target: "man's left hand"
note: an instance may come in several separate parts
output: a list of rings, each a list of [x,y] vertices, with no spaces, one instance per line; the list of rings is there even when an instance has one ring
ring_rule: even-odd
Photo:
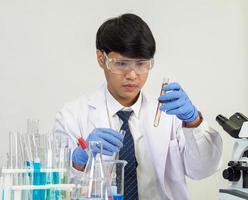
[[[166,93],[165,94],[160,96],[159,99],[160,102],[164,103],[160,108],[160,109],[168,114],[172,115],[176,115],[179,119],[187,123],[190,123],[197,119],[199,114],[196,108],[191,102],[188,96],[187,95],[178,83],[171,83],[169,84],[164,86],[163,89]]]

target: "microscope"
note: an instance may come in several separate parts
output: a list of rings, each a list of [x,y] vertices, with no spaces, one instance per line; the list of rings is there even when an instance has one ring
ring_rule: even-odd
[[[226,179],[231,182],[230,186],[226,189],[219,189],[219,200],[244,200],[244,199],[248,200],[248,118],[241,113],[236,112],[228,119],[222,115],[218,115],[215,120],[222,126],[224,130],[236,140],[233,147],[232,155],[232,159],[228,163],[228,167],[223,171],[223,175],[224,179]]]

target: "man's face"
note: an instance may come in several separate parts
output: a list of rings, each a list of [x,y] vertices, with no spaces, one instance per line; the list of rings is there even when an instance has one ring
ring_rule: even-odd
[[[106,59],[101,51],[97,51],[97,58],[100,65],[103,68],[107,82],[107,86],[109,91],[116,100],[120,103],[125,106],[131,106],[136,100],[142,87],[143,87],[146,81],[148,76],[148,72],[143,74],[137,74],[133,68],[131,68],[127,70],[123,74],[119,74],[115,73],[109,69],[107,67],[105,60]],[[131,59],[120,54],[115,52],[111,52],[107,55],[109,59]]]

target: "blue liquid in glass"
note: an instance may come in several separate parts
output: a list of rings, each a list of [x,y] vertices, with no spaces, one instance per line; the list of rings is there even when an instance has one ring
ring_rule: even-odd
[[[46,185],[46,173],[44,172],[40,172],[40,185]],[[46,190],[40,190],[40,200],[45,200],[46,198]]]
[[[33,165],[34,170],[33,175],[33,185],[40,185],[40,171],[41,167],[40,162],[34,162]],[[40,191],[35,189],[34,191],[33,189],[33,198],[31,199],[36,200],[41,200]]]
[[[53,172],[53,184],[59,184],[59,172]],[[55,190],[55,200],[59,200],[59,190]]]
[[[114,200],[124,200],[124,195],[120,194],[114,194],[113,196]]]

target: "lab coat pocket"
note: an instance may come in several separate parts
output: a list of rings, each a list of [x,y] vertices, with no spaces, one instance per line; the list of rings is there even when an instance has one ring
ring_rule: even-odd
[[[185,171],[184,168],[182,155],[180,153],[177,139],[174,139],[170,141],[169,146],[167,158],[166,168],[165,173],[165,177],[169,179],[174,182],[180,182],[183,180],[185,180],[184,171]]]

